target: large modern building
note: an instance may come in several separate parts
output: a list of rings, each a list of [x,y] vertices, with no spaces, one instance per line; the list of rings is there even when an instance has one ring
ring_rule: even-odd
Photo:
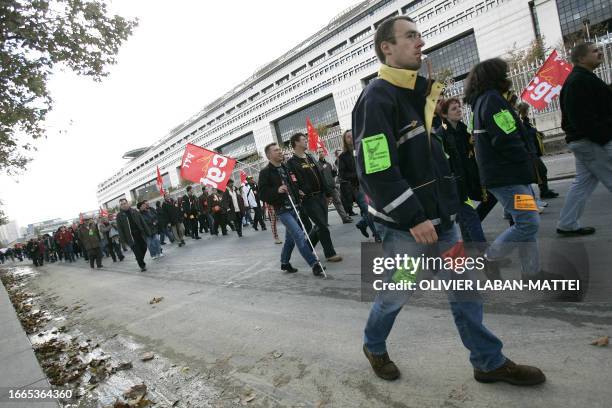
[[[0,226],[0,248],[2,245],[6,245],[16,240],[20,237],[18,225],[16,221],[9,221],[8,223]]]
[[[366,0],[340,14],[324,28],[285,54],[260,69],[238,86],[214,101],[146,149],[137,149],[125,154],[130,160],[122,169],[97,186],[97,198],[101,206],[114,207],[120,198],[136,199],[155,188],[156,166],[160,167],[166,188],[180,185],[179,167],[185,144],[190,142],[242,160],[247,160],[262,154],[264,146],[273,141],[285,143],[294,132],[305,130],[306,116],[316,125],[338,130],[350,127],[352,108],[362,89],[375,76],[379,65],[373,49],[373,35],[380,22],[391,16],[408,15],[416,21],[426,43],[425,48],[435,71],[448,73],[457,81],[464,79],[472,66],[482,60],[506,54],[509,50],[525,48],[539,37],[552,47],[584,27],[612,23],[612,9],[608,0]]]

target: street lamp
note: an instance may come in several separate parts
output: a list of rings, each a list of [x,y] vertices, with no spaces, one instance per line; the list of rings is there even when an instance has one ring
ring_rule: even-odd
[[[591,41],[590,40],[590,30],[589,32],[590,19],[586,18],[582,21],[584,27],[587,34],[587,40]]]

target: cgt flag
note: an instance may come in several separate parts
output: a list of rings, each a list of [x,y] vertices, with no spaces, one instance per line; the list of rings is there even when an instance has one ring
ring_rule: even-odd
[[[235,159],[229,158],[204,148],[188,143],[185,150],[181,163],[181,169],[180,174],[182,178],[221,190],[225,191],[227,183],[231,175],[236,163]]]
[[[107,217],[108,219],[109,214],[107,210],[101,207],[100,208],[100,209],[99,213],[100,217]]]
[[[163,187],[163,179],[162,179],[160,171],[159,166],[157,166],[157,176],[156,181],[157,187],[161,195],[163,196],[165,195],[165,191]]]
[[[536,109],[541,110],[545,109],[552,100],[560,94],[561,88],[572,69],[572,65],[558,55],[556,50],[554,50],[537,72],[536,75],[521,94],[521,99],[528,103]]]
[[[325,155],[329,155],[325,145],[321,140],[316,130],[313,126],[308,116],[306,120],[308,139],[308,147],[310,151],[317,152],[319,148],[323,148]]]

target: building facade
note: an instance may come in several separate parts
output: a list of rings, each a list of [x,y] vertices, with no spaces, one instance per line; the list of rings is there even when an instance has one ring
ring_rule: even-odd
[[[16,221],[9,221],[8,223],[0,226],[0,248],[2,244],[7,245],[12,242],[16,240],[20,237],[18,225]]]
[[[261,68],[241,84],[205,107],[148,148],[143,150],[120,170],[97,187],[98,204],[111,208],[117,206],[120,198],[139,199],[155,189],[156,169],[159,165],[165,188],[176,187],[181,184],[179,167],[186,143],[194,143],[246,162],[262,155],[265,144],[272,142],[286,143],[292,134],[305,130],[307,116],[318,127],[339,131],[350,127],[352,108],[362,89],[376,75],[379,64],[374,51],[373,36],[378,25],[389,16],[408,15],[416,21],[426,43],[424,49],[436,73],[443,73],[457,81],[463,81],[472,66],[482,60],[503,55],[514,49],[526,48],[537,38],[542,38],[550,47],[557,44],[576,27],[573,20],[592,15],[592,23],[612,21],[609,0],[583,0],[589,6],[578,11],[566,5],[580,2],[564,0],[366,0],[347,10],[332,20],[329,25],[274,61]]]

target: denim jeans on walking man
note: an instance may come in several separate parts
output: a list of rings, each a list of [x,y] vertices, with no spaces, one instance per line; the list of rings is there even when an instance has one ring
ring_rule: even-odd
[[[150,255],[153,259],[161,254],[161,245],[160,243],[158,234],[154,234],[146,238],[146,243],[150,253]]]
[[[562,230],[568,231],[577,230],[581,228],[579,220],[584,211],[585,205],[592,193],[600,182],[612,193],[612,141],[602,146],[585,139],[573,142],[569,142],[568,146],[575,156],[576,174],[575,178],[569,189],[564,205],[561,211],[557,227]]]
[[[489,188],[489,190],[511,216],[514,224],[499,235],[486,251],[486,256],[488,260],[495,261],[507,256],[518,247],[522,269],[522,278],[528,278],[533,277],[540,271],[538,246],[537,241],[537,236],[540,220],[539,214],[537,208],[532,210],[520,209],[515,209],[515,195],[527,195],[532,196],[535,204],[535,195],[530,185],[511,185],[501,187]]]
[[[286,264],[290,262],[291,255],[294,248],[297,245],[299,251],[302,256],[309,266],[313,266],[318,262],[306,239],[306,236],[297,218],[295,211],[291,210],[281,210],[276,213],[277,218],[282,222],[285,227],[285,239],[281,254],[281,264]]]
[[[449,292],[449,302],[455,323],[463,344],[470,352],[470,361],[474,367],[484,371],[491,371],[497,369],[505,363],[506,359],[502,353],[502,342],[483,325],[483,307],[482,300],[473,292],[469,294],[454,292]],[[411,291],[394,291],[390,295],[386,292],[379,292],[371,309],[364,333],[364,344],[372,354],[378,355],[386,353],[386,340],[394,324],[396,317],[408,299]],[[415,251],[414,256],[418,258],[422,254],[430,254],[433,246],[417,244],[410,232],[391,228],[377,223],[377,229],[382,235],[384,256],[389,258]],[[445,252],[457,243],[459,239],[459,229],[455,223],[451,228],[438,232],[439,240],[435,256]],[[451,271],[438,271],[435,276],[440,279],[452,279],[455,272]],[[385,281],[391,281],[394,271],[390,270],[385,276]]]

